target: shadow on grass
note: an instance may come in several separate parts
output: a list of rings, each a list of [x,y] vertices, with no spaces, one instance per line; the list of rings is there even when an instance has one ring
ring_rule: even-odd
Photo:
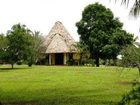
[[[135,83],[132,81],[122,81],[118,82],[118,84],[125,85],[131,85],[131,86]],[[138,85],[140,85],[140,82],[137,82]]]
[[[89,99],[86,97],[57,97],[57,96],[52,98],[51,97],[49,98],[42,99],[34,101],[23,101],[17,102],[5,103],[0,104],[2,105],[114,105],[117,103],[109,101],[97,100]]]
[[[29,67],[21,68],[16,68],[18,67],[11,69],[13,68],[0,68],[0,72],[8,71],[17,70],[22,70],[29,69]]]
[[[17,95],[11,94],[11,96],[12,100],[9,100],[10,98],[11,97],[7,98],[6,96],[7,100],[8,101],[2,102],[2,104],[0,105],[114,105],[117,103],[107,99],[104,99],[106,97],[112,97],[112,96],[108,94],[101,94],[101,96],[98,94],[96,94],[98,90],[90,90],[92,91],[86,90],[74,90],[60,89],[46,89],[46,91],[50,91],[48,92],[44,92],[45,90],[36,90],[36,92],[34,92],[28,91],[27,93],[25,92],[23,93],[27,96],[31,95],[31,96],[35,98],[30,99],[32,98],[30,98],[26,100],[24,95],[23,97],[22,95],[23,95],[22,91],[19,95],[15,96]],[[15,100],[13,100],[13,97],[15,97]],[[19,99],[16,99],[17,96]],[[99,92],[101,91],[100,89]],[[26,101],[29,100],[31,101]],[[103,96],[105,95],[105,97]],[[24,99],[22,98],[24,97]],[[36,94],[37,93],[39,94]],[[20,95],[21,94],[21,97]]]

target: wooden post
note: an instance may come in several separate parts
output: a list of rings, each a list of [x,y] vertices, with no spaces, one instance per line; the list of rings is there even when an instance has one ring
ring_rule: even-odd
[[[51,54],[49,54],[49,65],[51,65]]]
[[[64,65],[66,65],[67,58],[67,54],[65,52],[64,54]]]

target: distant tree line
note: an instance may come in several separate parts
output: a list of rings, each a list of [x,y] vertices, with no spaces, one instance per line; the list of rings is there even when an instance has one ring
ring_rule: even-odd
[[[43,45],[44,39],[40,32],[37,31],[33,32],[24,25],[20,24],[16,24],[12,26],[11,30],[8,30],[6,34],[7,35],[1,34],[0,35],[0,62],[3,63],[7,63],[11,64],[11,65],[13,69],[14,64],[19,63],[25,62],[30,66],[34,63],[36,63],[39,58],[40,58],[42,49],[43,48],[45,47]]]
[[[114,65],[116,64],[117,56],[121,54],[122,49],[130,45],[133,45],[134,41],[133,34],[131,34],[122,29],[123,23],[120,22],[118,18],[115,18],[111,10],[98,3],[94,3],[96,4],[91,4],[86,7],[82,13],[82,19],[78,22],[76,24],[78,30],[77,30],[80,37],[80,41],[77,45],[78,50],[79,49],[80,54],[80,58],[79,60],[81,65],[83,62],[83,56],[89,57],[89,61],[91,62],[95,61],[97,68],[100,64],[100,60],[103,60],[106,65],[108,61],[112,60]],[[16,24],[12,26],[11,30],[7,31],[6,35],[2,34],[0,36],[0,62],[4,63],[8,63],[12,65],[13,69],[13,65],[17,63],[24,62],[28,64],[30,66],[35,63],[42,57],[42,53],[46,48],[43,44],[44,40],[43,36],[37,31],[33,32],[24,25],[20,24]]]

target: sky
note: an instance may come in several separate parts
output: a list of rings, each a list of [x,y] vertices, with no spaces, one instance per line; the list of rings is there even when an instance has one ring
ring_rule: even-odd
[[[133,3],[130,3],[128,7],[123,5],[122,6],[120,2],[115,3],[115,0],[0,0],[0,33],[4,33],[4,34],[8,31],[6,30],[10,30],[13,25],[19,23],[24,24],[30,29],[33,31],[39,31],[45,36],[47,36],[52,27],[56,21],[61,21],[66,28],[74,39],[77,41],[79,40],[79,35],[78,37],[77,29],[75,25],[76,22],[80,21],[82,12],[84,9],[88,4],[92,4],[96,2],[98,2],[103,5],[107,7],[105,8],[110,8],[114,14],[114,16],[119,18],[121,22],[125,23],[124,24],[123,28],[129,32],[132,33],[140,38],[139,27],[140,29],[140,19],[138,18],[136,19],[131,16],[129,16],[129,10]]]

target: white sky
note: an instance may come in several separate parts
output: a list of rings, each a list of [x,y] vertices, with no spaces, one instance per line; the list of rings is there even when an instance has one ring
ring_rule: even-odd
[[[75,25],[75,23],[81,19],[81,14],[84,9],[85,6],[92,3],[98,2],[104,5],[112,10],[115,16],[116,17],[120,18],[120,22],[121,20],[124,24],[124,29],[125,29],[129,32],[133,33],[140,38],[139,27],[140,29],[140,20],[139,18],[136,20],[128,16],[129,14],[129,7],[127,8],[126,6],[122,6],[120,5],[122,4],[113,2],[114,0],[0,0],[0,33],[4,33],[12,27],[12,25],[19,23],[24,24],[30,29],[33,31],[40,31],[43,35],[47,35],[52,27],[56,21],[61,21],[67,29],[72,36],[73,36],[75,40],[78,40],[79,37],[77,33],[77,29]],[[131,7],[131,2],[130,5]]]

